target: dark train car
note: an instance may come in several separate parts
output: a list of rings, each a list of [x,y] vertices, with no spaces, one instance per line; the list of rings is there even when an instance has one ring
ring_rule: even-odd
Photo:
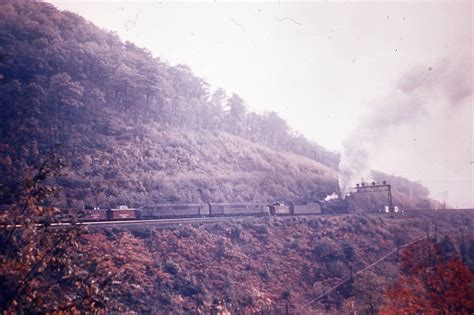
[[[86,209],[79,215],[80,220],[83,221],[105,221],[109,220],[109,210],[107,209],[94,209],[90,210]]]
[[[269,207],[271,215],[290,215],[291,213],[291,207],[290,205],[286,205],[282,203],[276,203],[278,204],[274,204]]]
[[[268,214],[268,208],[266,205],[258,203],[210,203],[210,216],[224,216],[228,215],[230,216],[239,215],[261,215]]]
[[[110,209],[109,216],[110,220],[132,220],[137,218],[137,209],[129,208],[126,206],[119,206],[121,207],[117,208]]]
[[[339,198],[330,200],[322,200],[321,202],[322,212],[328,214],[336,214],[347,213],[349,208],[349,203],[348,201],[349,197],[347,197],[344,200]]]
[[[292,205],[292,209],[291,213],[295,215],[303,215],[316,214],[320,214],[322,213],[321,208],[321,204],[318,202],[311,202],[313,203],[308,203],[296,205]]]
[[[154,219],[172,217],[184,217],[209,216],[209,204],[155,204],[153,205],[149,205],[144,207],[137,212],[138,219]]]

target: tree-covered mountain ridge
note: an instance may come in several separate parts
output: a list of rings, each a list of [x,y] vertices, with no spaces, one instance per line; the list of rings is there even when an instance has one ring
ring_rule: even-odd
[[[300,201],[319,199],[338,190],[337,179],[338,156],[295,132],[274,112],[259,114],[249,112],[243,99],[236,94],[229,95],[221,88],[213,90],[205,80],[194,75],[189,67],[182,65],[172,66],[129,42],[122,42],[116,34],[102,30],[75,14],[58,10],[48,3],[5,1],[0,3],[0,118],[1,174],[12,174],[35,164],[45,152],[58,143],[69,165],[67,174],[58,180],[63,188],[61,201],[67,206],[76,206],[75,202],[97,205],[136,204],[160,202],[257,201],[295,200]],[[426,188],[402,178],[376,175],[393,182],[398,191],[394,196],[406,203],[421,203],[428,195]]]

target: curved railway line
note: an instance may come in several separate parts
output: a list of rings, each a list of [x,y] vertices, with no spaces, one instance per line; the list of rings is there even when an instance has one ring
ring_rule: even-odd
[[[208,223],[211,223],[227,221],[237,221],[255,218],[276,218],[273,216],[269,216],[242,215],[238,216],[227,216],[205,217],[175,218],[148,219],[144,220],[132,220],[110,221],[102,221],[80,222],[76,225],[91,227],[97,227],[120,226],[128,227],[133,226],[167,226],[183,224]],[[336,217],[349,216],[354,214],[342,213],[344,214],[321,214],[299,215],[278,216],[278,218],[312,217]],[[71,223],[63,222],[65,223],[54,223],[50,226],[61,227],[71,226]]]
[[[233,221],[240,220],[248,218],[253,218],[256,216],[231,216],[229,217],[207,217],[185,218],[172,218],[158,219],[136,220],[109,221],[105,221],[83,222],[79,223],[80,225],[94,227],[121,226],[158,226],[162,225],[164,226],[184,224],[205,223],[210,223],[219,222],[227,220],[231,220]]]
[[[114,226],[132,227],[147,226],[164,226],[162,227],[184,224],[206,223],[210,223],[226,221],[236,221],[255,218],[285,218],[308,217],[342,217],[355,215],[359,215],[362,213],[319,213],[317,214],[281,215],[276,216],[268,214],[269,215],[238,215],[202,217],[163,218],[155,219],[147,219],[139,220],[135,219],[123,220],[116,220],[112,221],[108,220],[100,221],[82,221],[77,223],[61,222],[48,224],[48,226],[55,227],[70,227],[74,225],[83,226],[94,228],[98,228]],[[401,217],[409,215],[435,214],[463,212],[474,212],[474,208],[465,208],[461,209],[452,209],[432,210],[428,209],[414,210],[406,210],[402,213],[389,214],[385,213],[366,212],[365,214],[372,215],[378,215],[396,217]],[[21,224],[13,227],[16,228],[22,228]],[[5,226],[5,228],[11,228],[14,226]],[[37,224],[37,226],[42,226],[42,224]]]
[[[238,216],[227,216],[205,217],[170,218],[138,220],[105,221],[80,222],[79,225],[94,227],[121,226],[144,226],[142,225],[151,226],[167,226],[181,224],[208,223],[227,221],[237,221],[246,219],[268,217],[275,217],[270,215],[266,216],[244,215]],[[434,210],[430,209],[412,210],[406,210],[402,213],[391,214],[398,217],[402,217],[405,215],[416,215],[427,214],[444,213],[467,212],[474,212],[474,208],[464,208],[462,209],[450,209]],[[322,213],[318,214],[294,215],[276,216],[282,218],[307,217],[341,217],[361,214],[359,213]],[[70,223],[56,223],[51,226],[70,226]],[[391,215],[384,213],[372,213],[368,212],[365,214],[376,215],[382,215],[386,216]]]

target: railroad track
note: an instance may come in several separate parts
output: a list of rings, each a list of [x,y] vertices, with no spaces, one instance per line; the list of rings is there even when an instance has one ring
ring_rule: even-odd
[[[83,222],[79,225],[85,226],[96,227],[119,226],[138,226],[149,225],[153,226],[160,225],[166,226],[180,224],[206,223],[210,223],[226,221],[232,220],[232,221],[245,219],[250,218],[255,218],[255,216],[232,216],[228,217],[210,217],[182,218],[162,219],[140,220],[135,220],[113,221],[105,221]]]
[[[448,208],[446,209],[408,209],[403,211],[406,212],[412,213],[433,212],[441,212],[439,213],[446,212],[459,212],[470,211],[474,211],[474,208]]]
[[[134,226],[144,226],[142,225],[159,226],[161,225],[166,226],[182,224],[209,223],[228,221],[237,221],[247,219],[266,218],[285,218],[287,219],[301,217],[311,218],[318,217],[343,217],[353,215],[351,214],[342,213],[340,214],[323,214],[301,215],[288,215],[273,217],[275,216],[260,216],[250,215],[228,216],[202,217],[174,218],[148,219],[142,220],[99,221],[81,222],[75,224],[77,225],[91,227],[123,226],[125,227]],[[58,227],[66,227],[72,224],[65,222],[63,223],[53,223],[49,226]]]
[[[137,220],[124,220],[79,222],[74,225],[90,227],[95,227],[122,226],[126,227],[133,226],[141,226],[145,225],[154,226],[167,226],[183,224],[204,223],[208,223],[228,221],[237,221],[246,219],[266,217],[264,216],[247,215],[243,216],[226,216],[204,217],[172,218]],[[467,208],[465,209],[451,209],[435,210],[429,209],[405,210],[403,214],[397,214],[400,216],[427,213],[460,212],[474,212],[474,208]],[[358,213],[341,213],[327,214],[321,213],[323,214],[299,215],[289,215],[277,216],[277,218],[315,217],[342,217],[354,215]],[[61,222],[59,223],[52,223],[48,226],[55,227],[67,227],[73,224],[66,222]],[[16,226],[7,226],[4,228],[22,228],[21,224]],[[368,215],[386,215],[383,213],[371,213],[367,212]],[[268,218],[274,218],[276,217],[270,216]],[[37,226],[41,226],[43,224],[37,224]]]
[[[72,224],[68,222],[64,222],[54,223],[48,224],[49,227],[54,227],[58,228],[65,227],[78,226],[93,227],[122,226],[132,226],[155,225],[159,226],[160,225],[166,226],[183,224],[204,223],[209,223],[227,221],[236,221],[251,218],[255,218],[255,216],[227,216],[223,217],[204,217],[182,218],[157,219],[137,220],[106,221],[79,222]],[[22,225],[9,225],[3,227],[7,229],[18,228],[22,228]],[[36,224],[37,227],[45,226],[42,224]]]
[[[244,216],[238,215],[240,216],[227,216],[205,217],[180,218],[158,219],[136,220],[110,221],[102,221],[82,222],[78,225],[94,227],[123,226],[161,225],[166,226],[180,224],[206,223],[210,223],[228,221],[237,221],[245,219],[268,218],[275,218],[272,216],[258,216],[252,215]],[[277,216],[276,218],[286,218],[307,217],[332,217],[339,216],[337,217],[352,215],[350,214],[314,214],[312,215],[299,215]],[[59,226],[69,226],[69,223],[59,223],[51,225]]]

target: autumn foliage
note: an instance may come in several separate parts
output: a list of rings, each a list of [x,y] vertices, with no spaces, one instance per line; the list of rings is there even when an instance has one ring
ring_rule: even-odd
[[[381,309],[381,314],[471,314],[474,310],[474,276],[456,253],[449,255],[441,250],[440,246],[431,240],[426,240],[412,246],[405,251],[402,257],[401,273],[397,282],[385,292],[386,298],[386,305]]]
[[[0,313],[12,314],[17,313],[74,312],[94,312],[103,309],[107,300],[105,292],[109,287],[114,275],[109,273],[106,259],[97,256],[89,250],[91,244],[84,236],[87,232],[75,223],[59,228],[53,225],[59,223],[65,214],[48,202],[57,190],[50,180],[60,174],[63,164],[60,158],[52,154],[43,158],[38,168],[23,169],[19,177],[9,177],[8,164],[2,163],[5,168],[0,184],[1,207],[0,212]]]

